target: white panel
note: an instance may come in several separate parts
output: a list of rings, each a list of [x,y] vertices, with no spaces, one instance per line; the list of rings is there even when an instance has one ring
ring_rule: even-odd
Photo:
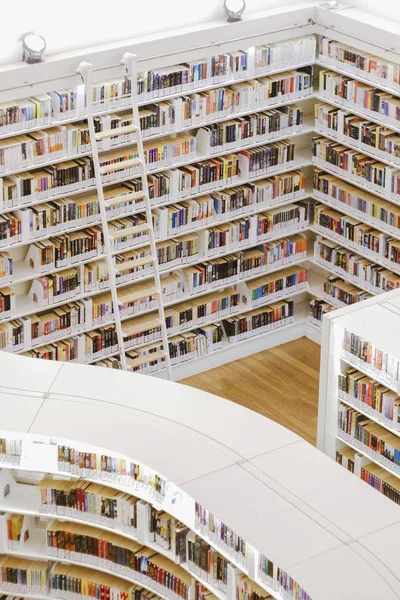
[[[49,389],[57,374],[62,368],[62,363],[56,363],[51,361],[39,360],[27,357],[22,357],[4,352],[1,353],[0,383],[0,390],[10,389],[33,392],[47,392]]]
[[[290,574],[301,586],[307,581],[307,592],[313,599],[330,600],[394,600],[400,598],[395,592],[373,568],[369,568],[361,557],[351,548],[343,546],[343,547],[335,549],[295,566],[291,567]]]
[[[187,427],[219,441],[222,445],[236,452],[236,460],[254,456],[294,442],[300,439],[296,434],[248,409],[214,395],[186,386],[140,375],[105,369],[88,370],[85,365],[65,365],[52,385],[52,392],[79,397],[96,398],[158,415],[172,422],[178,422]],[[252,432],[251,436],[243,436],[244,428]]]
[[[224,522],[281,567],[290,570],[291,565],[310,558],[340,545],[339,540],[286,500],[268,487],[261,481],[239,466],[235,465],[183,485],[183,489],[217,516],[223,518]]]
[[[320,452],[315,452],[314,447],[303,441],[296,445],[295,453],[290,446],[256,458],[249,461],[264,473],[279,483],[287,490],[300,498],[321,515],[333,522],[351,537],[355,538],[366,533],[397,522],[399,518],[399,507],[387,498],[385,503],[374,489],[368,486],[344,468],[338,468],[335,462]],[[310,478],[310,468],[312,468],[312,475]]]
[[[114,405],[108,406],[101,403],[97,405],[65,401],[49,398],[39,413],[32,428],[32,433],[45,434],[56,431],[58,436],[112,450],[116,453],[130,457],[151,467],[177,484],[204,475],[211,471],[230,465],[233,461],[217,449],[219,443],[192,432],[188,432],[182,427],[173,423],[168,424],[156,416],[143,414],[131,409]],[[179,460],[183,452],[186,460]]]
[[[43,396],[24,395],[15,393],[0,392],[0,430],[7,430],[15,432],[27,432],[33,420],[43,401]]]

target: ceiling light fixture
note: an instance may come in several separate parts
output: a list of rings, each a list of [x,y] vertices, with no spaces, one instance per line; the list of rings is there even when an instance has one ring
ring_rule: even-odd
[[[240,21],[244,12],[246,5],[245,0],[224,0],[224,8],[227,15],[227,22],[235,22]]]
[[[22,42],[23,48],[23,60],[28,63],[37,63],[41,61],[44,52],[46,48],[46,43],[45,39],[41,36],[33,33],[28,33],[23,36]]]

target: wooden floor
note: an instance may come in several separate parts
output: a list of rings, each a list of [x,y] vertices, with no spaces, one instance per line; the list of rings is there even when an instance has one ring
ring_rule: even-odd
[[[295,341],[287,343],[183,380],[179,382],[229,399],[260,413],[285,426],[315,445],[316,439],[320,346],[304,337]]]

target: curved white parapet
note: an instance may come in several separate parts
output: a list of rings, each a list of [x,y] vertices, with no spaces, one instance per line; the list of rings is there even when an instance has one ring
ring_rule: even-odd
[[[200,503],[296,580],[313,600],[400,599],[400,568],[397,558],[398,537],[400,530],[400,511],[398,506],[365,484],[289,430],[247,409],[218,397],[179,384],[125,372],[84,366],[49,362],[0,353],[0,432],[20,432],[25,435],[26,447],[34,448],[35,460],[42,461],[38,470],[43,470],[52,444],[68,442],[131,459],[144,464],[169,481],[165,509],[193,527],[194,514],[183,515],[179,493]],[[29,451],[24,449],[20,467],[34,469]]]

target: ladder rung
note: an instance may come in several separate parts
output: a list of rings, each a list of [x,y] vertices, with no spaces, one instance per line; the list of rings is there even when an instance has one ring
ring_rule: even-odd
[[[124,161],[113,163],[108,165],[100,166],[100,172],[102,175],[105,174],[126,169],[127,168],[139,165],[142,162],[137,158],[133,158],[135,159],[131,159]]]
[[[141,233],[145,231],[148,231],[150,228],[148,224],[143,224],[135,226],[134,226],[119,230],[111,232],[110,234],[110,238],[114,239],[118,239],[132,234]]]
[[[162,325],[160,319],[156,318],[157,319],[152,319],[148,321],[142,322],[136,325],[134,323],[130,325],[124,324],[127,328],[122,331],[124,337],[128,337],[129,335],[133,335],[137,333],[140,333],[149,329],[153,329]]]
[[[150,256],[146,256],[141,258],[127,261],[120,263],[116,265],[116,271],[119,272],[123,272],[128,270],[132,268],[143,266],[147,264],[150,264],[155,262],[154,258]]]
[[[119,298],[122,303],[132,302],[143,298],[157,294],[157,289],[154,287],[150,287],[148,288],[140,291],[128,293],[125,296],[121,294],[121,291],[119,294]]]
[[[155,361],[156,360],[161,360],[162,358],[166,358],[166,353],[163,351],[160,351],[152,353],[143,356],[137,357],[139,358],[129,360],[129,366],[135,368],[133,367],[139,366],[146,363]]]
[[[96,133],[96,140],[101,140],[107,138],[124,135],[126,134],[133,133],[137,131],[137,127],[133,125],[127,125],[129,126],[125,126],[118,128],[107,130],[106,130]]]
[[[107,207],[113,206],[122,203],[134,200],[138,200],[143,199],[146,197],[145,193],[140,191],[141,192],[134,192],[127,194],[125,194],[105,200],[104,203]]]

